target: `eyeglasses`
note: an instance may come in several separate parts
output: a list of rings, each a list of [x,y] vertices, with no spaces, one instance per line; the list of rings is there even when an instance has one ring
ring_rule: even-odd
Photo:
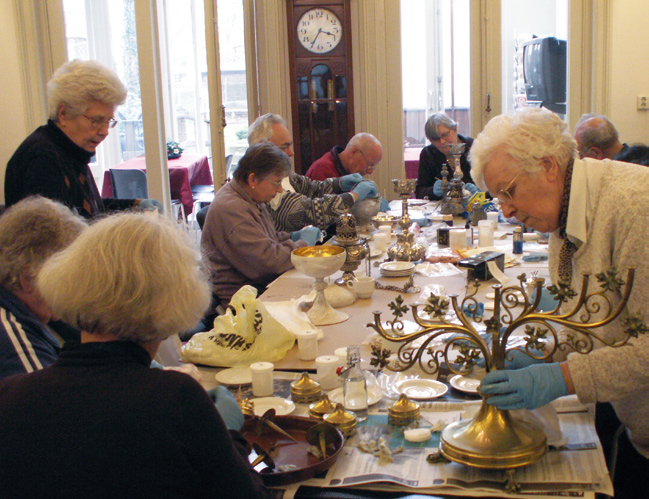
[[[448,131],[440,135],[438,138],[434,139],[433,138],[433,142],[441,142],[442,140],[446,140],[453,131],[454,130],[449,129]]]
[[[376,167],[376,164],[369,161],[361,148],[359,147],[358,149],[361,154],[366,162],[367,163],[367,167],[373,169]]]
[[[513,197],[515,193],[515,188],[514,183],[520,175],[522,173],[520,172],[514,176],[514,177],[509,183],[506,188],[498,190],[496,197],[501,204],[507,204],[513,202]]]
[[[274,181],[269,178],[267,178],[263,180],[265,180],[271,183],[275,188],[275,189],[279,189],[281,187],[282,183],[282,181]]]
[[[95,129],[100,129],[106,125],[110,128],[114,128],[118,122],[116,119],[112,118],[108,119],[100,118],[96,118],[90,117],[86,115],[81,115],[89,120],[92,128]]]

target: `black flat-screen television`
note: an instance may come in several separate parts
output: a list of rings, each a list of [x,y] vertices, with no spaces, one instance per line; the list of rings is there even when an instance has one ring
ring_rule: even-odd
[[[553,105],[566,103],[566,78],[567,44],[565,40],[560,40],[554,37],[546,37],[542,38],[536,38],[523,43],[523,71],[527,100],[533,102],[540,102],[542,106],[552,109]]]

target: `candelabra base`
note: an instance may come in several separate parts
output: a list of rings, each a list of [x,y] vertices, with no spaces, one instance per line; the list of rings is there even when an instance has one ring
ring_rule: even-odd
[[[489,405],[483,400],[482,406],[474,419],[451,424],[445,428],[441,435],[440,450],[443,456],[452,461],[475,467],[489,469],[509,469],[525,466],[533,463],[545,455],[547,451],[547,438],[541,428],[528,422],[518,421],[511,418],[508,411],[499,409]]]

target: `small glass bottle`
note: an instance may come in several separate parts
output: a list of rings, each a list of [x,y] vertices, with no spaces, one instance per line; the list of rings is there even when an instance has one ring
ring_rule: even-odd
[[[360,365],[361,360],[360,353],[360,347],[357,345],[351,345],[347,347],[347,361],[348,367],[345,374],[343,393],[345,410],[354,412],[359,422],[367,419],[368,414],[367,391],[366,379]]]
[[[515,227],[513,234],[513,254],[523,254],[523,232],[521,227]]]

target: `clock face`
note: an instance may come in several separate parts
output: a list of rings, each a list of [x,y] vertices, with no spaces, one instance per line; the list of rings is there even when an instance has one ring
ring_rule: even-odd
[[[342,25],[338,17],[328,9],[316,8],[306,11],[300,18],[297,25],[297,36],[300,43],[305,49],[313,53],[320,54],[324,54],[329,52],[335,48],[340,42],[342,37]]]

